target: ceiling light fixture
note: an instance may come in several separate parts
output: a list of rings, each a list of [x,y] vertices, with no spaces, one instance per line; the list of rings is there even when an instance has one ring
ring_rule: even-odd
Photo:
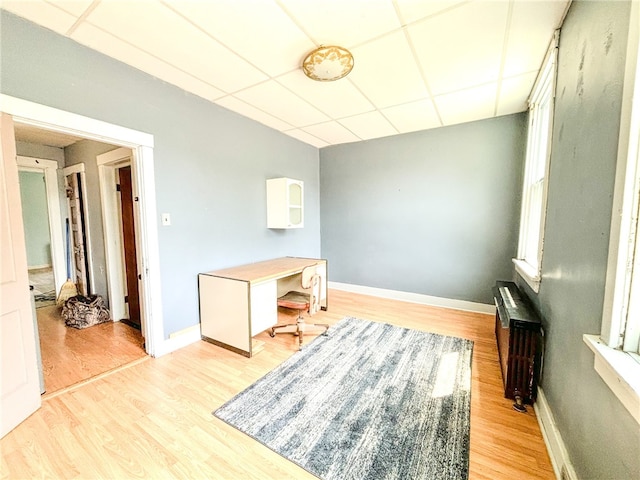
[[[351,72],[354,65],[354,60],[352,55],[347,49],[337,46],[322,46],[321,46],[309,53],[304,60],[302,64],[302,69],[306,76],[317,81],[334,81],[344,77]]]

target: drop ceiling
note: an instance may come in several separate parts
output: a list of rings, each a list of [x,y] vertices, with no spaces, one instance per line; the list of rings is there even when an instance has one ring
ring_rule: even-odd
[[[317,147],[376,138],[466,122],[524,111],[527,99],[555,29],[559,27],[571,0],[442,0],[145,0],[2,0],[2,8],[212,102]],[[308,52],[321,45],[339,45],[352,51],[356,63],[349,76],[334,82],[317,82],[306,77],[299,66]]]

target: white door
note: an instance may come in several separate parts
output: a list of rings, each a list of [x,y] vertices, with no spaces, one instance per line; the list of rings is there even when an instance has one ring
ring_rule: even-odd
[[[0,136],[2,164],[0,171],[0,363],[0,438],[5,435],[40,407],[41,403],[32,306],[29,289],[27,259],[22,216],[13,124],[12,117],[6,114],[0,113]]]

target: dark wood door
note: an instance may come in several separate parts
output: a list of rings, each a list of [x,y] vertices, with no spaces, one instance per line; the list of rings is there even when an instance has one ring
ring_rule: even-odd
[[[139,299],[137,259],[133,207],[133,198],[131,166],[119,168],[119,176],[121,200],[122,230],[123,236],[124,258],[126,274],[127,299],[129,314],[128,322],[137,328],[141,327]]]

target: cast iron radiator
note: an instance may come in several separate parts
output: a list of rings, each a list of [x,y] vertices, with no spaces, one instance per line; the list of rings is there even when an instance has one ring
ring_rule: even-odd
[[[540,369],[541,353],[541,324],[540,319],[522,296],[516,285],[512,282],[498,281],[493,289],[494,300],[496,307],[496,316],[495,331],[502,375],[506,398],[510,398],[515,400],[514,408],[519,411],[526,411],[525,403],[531,404],[535,402],[537,391],[537,381]]]

